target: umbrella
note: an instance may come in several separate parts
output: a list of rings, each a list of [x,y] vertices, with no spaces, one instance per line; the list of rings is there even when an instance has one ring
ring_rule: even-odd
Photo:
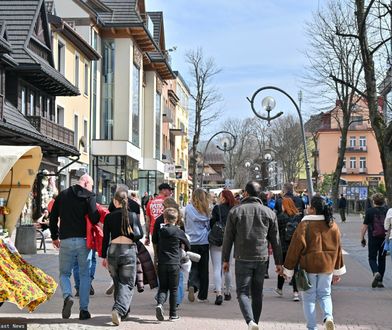
[[[14,229],[18,219],[29,195],[42,159],[42,154],[40,146],[0,146],[0,200],[9,210],[9,214],[5,216],[6,221],[5,228],[9,231],[10,235]]]

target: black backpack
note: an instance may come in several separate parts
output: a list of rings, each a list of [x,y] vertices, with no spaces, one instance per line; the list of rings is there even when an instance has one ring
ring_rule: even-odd
[[[293,235],[301,219],[301,216],[297,215],[298,216],[294,216],[288,217],[285,229],[285,234],[284,238],[286,242],[292,241],[291,240]]]
[[[387,211],[388,210],[384,207],[385,208],[380,208],[379,212],[375,214],[373,218],[372,231],[372,236],[376,238],[385,238],[385,232],[384,224]]]

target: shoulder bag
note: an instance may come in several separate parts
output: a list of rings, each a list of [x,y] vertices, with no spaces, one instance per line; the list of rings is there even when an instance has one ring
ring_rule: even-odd
[[[299,268],[298,272],[296,272],[295,277],[295,279],[298,290],[302,291],[306,291],[312,287],[312,285],[310,281],[307,273],[305,269]],[[305,268],[306,266],[306,251],[308,248],[310,240],[310,236],[309,221],[307,221],[305,238],[306,242],[306,248],[304,252],[301,254],[304,256],[305,260]]]
[[[215,222],[208,235],[208,240],[210,245],[218,246],[218,247],[222,246],[223,242],[224,228],[221,217],[221,214],[220,205],[218,205],[219,221]]]

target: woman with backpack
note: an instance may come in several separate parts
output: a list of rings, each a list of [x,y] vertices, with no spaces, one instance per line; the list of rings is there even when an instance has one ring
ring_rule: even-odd
[[[279,233],[281,242],[282,250],[283,260],[285,260],[290,243],[295,230],[302,217],[301,216],[293,201],[290,197],[284,197],[282,201],[282,213],[279,214],[277,218],[278,219]],[[278,275],[277,284],[277,288],[273,291],[279,296],[283,296],[283,291],[282,291],[285,280],[282,275]],[[294,276],[292,279],[293,293],[293,301],[299,301],[300,299]]]
[[[386,251],[384,250],[385,232],[384,224],[386,216],[388,210],[385,204],[384,196],[380,193],[376,193],[372,197],[374,207],[371,207],[366,210],[364,221],[361,230],[361,244],[364,248],[366,245],[365,233],[368,232],[368,256],[369,264],[373,274],[373,279],[371,284],[372,288],[384,288],[383,279],[385,271],[386,259]]]
[[[222,290],[222,248],[224,229],[225,228],[228,214],[231,208],[237,203],[234,196],[230,190],[223,190],[219,197],[219,203],[213,208],[210,223],[211,231],[209,235],[210,251],[211,258],[214,274],[214,281],[216,296],[215,305],[221,305],[223,301]],[[231,290],[232,274],[230,270],[229,272],[224,272],[225,283],[224,294],[224,300],[231,300]],[[217,228],[213,227],[217,226]]]

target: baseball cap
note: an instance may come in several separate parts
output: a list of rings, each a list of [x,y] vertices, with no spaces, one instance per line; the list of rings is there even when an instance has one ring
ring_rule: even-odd
[[[158,188],[160,190],[158,191],[165,189],[174,190],[174,188],[173,188],[167,183],[164,183],[160,184]]]

